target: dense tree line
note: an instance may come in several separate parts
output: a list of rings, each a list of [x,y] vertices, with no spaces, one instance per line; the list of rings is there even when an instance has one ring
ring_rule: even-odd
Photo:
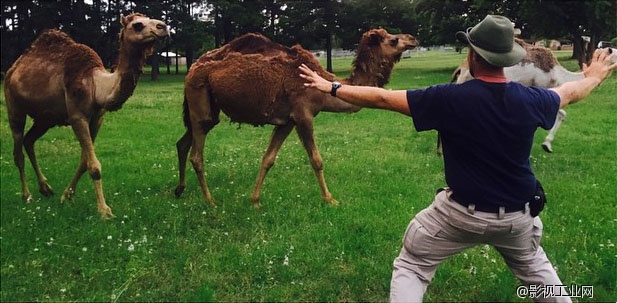
[[[454,33],[475,24],[487,14],[502,14],[508,16],[522,31],[522,37],[531,40],[546,38],[566,39],[573,42],[575,49],[574,55],[583,62],[598,41],[617,37],[617,1],[607,1],[467,0],[381,0],[377,1],[363,0],[158,0],[154,1],[138,0],[35,0],[31,1],[5,0],[2,4],[1,42],[2,46],[1,68],[4,72],[44,29],[59,28],[71,35],[76,41],[89,45],[97,51],[107,67],[112,67],[116,59],[120,15],[139,12],[164,21],[172,28],[172,38],[162,49],[184,54],[190,62],[204,52],[221,45],[246,32],[260,32],[280,43],[287,45],[298,43],[309,49],[326,49],[329,57],[332,47],[353,49],[362,33],[371,28],[382,27],[394,33],[404,32],[414,34],[424,46],[455,44]],[[584,35],[590,37],[591,41],[588,45],[580,38]],[[152,64],[158,67],[156,59]]]

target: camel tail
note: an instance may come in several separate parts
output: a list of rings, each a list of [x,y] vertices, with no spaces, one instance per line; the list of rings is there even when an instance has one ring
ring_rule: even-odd
[[[188,133],[191,133],[192,131],[189,111],[188,102],[186,94],[184,94],[183,109],[183,121]]]

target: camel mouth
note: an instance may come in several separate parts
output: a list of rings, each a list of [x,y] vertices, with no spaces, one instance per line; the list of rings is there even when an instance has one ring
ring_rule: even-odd
[[[406,49],[409,50],[413,49],[419,46],[419,41],[415,38],[410,39],[410,40],[408,45],[406,45]]]
[[[159,41],[163,41],[170,38],[170,36],[168,32],[166,30],[165,33],[160,35],[158,34],[154,31],[150,31],[151,34],[154,39],[154,40]]]
[[[400,39],[402,40],[403,44],[403,49],[406,50],[410,50],[415,48],[419,46],[419,41],[413,35],[407,34],[403,34],[401,38]]]

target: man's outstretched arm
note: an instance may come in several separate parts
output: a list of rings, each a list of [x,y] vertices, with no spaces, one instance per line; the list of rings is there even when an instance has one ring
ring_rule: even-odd
[[[379,87],[347,85],[343,85],[335,92],[337,97],[349,103],[362,107],[384,109],[401,113],[410,116],[410,111],[405,90],[387,90]],[[329,93],[332,89],[332,82],[328,81],[324,79],[305,65],[303,63],[299,68],[301,72],[299,76],[307,80],[304,87],[309,87],[317,89],[325,93]]]

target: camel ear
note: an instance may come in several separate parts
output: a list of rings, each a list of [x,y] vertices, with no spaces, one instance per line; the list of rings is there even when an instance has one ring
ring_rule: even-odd
[[[120,15],[120,21],[124,28],[128,23],[129,23],[128,18],[121,14]]]

